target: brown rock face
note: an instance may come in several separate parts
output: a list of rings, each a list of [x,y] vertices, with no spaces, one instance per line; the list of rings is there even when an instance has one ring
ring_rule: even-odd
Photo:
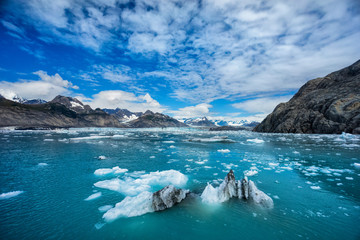
[[[12,126],[24,128],[57,128],[80,127],[123,127],[125,126],[113,117],[100,110],[93,110],[86,105],[84,105],[80,102],[83,107],[79,107],[78,112],[68,107],[60,101],[54,101],[43,104],[35,104],[31,105],[23,104],[0,98],[0,127]],[[61,99],[65,99],[67,97],[61,97]],[[60,99],[59,95],[56,99]]]
[[[309,81],[286,103],[282,103],[277,106],[274,111],[265,118],[262,123],[255,127],[253,131],[260,132],[283,133],[312,133],[335,134],[339,134],[343,132],[355,134],[360,134],[360,60],[352,65],[336,72],[330,74],[323,78],[319,78]]]

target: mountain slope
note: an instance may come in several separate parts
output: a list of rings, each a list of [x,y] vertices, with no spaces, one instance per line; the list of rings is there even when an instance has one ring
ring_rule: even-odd
[[[129,126],[133,128],[142,128],[163,127],[187,127],[187,125],[183,123],[182,123],[175,119],[169,116],[159,113],[154,113],[148,110],[140,117],[139,118],[129,122]]]
[[[293,97],[290,101],[278,105],[273,112],[264,119],[258,126],[254,128],[254,131],[261,132],[294,133],[324,133],[331,134],[344,132],[356,134],[360,134],[360,60],[352,65],[341,70],[332,73],[324,77],[308,81]]]
[[[44,104],[32,104],[34,105],[23,104],[8,100],[4,98],[0,98],[0,127],[12,126],[21,127],[49,127],[53,128],[58,127],[124,127],[124,125],[120,123],[113,117],[100,110],[93,110],[90,108],[88,113],[78,113],[55,100]]]
[[[114,109],[101,109],[105,112],[111,115],[112,115],[121,122],[128,122],[136,119],[142,115],[144,113],[140,112],[132,112],[126,109],[123,109],[118,108]]]

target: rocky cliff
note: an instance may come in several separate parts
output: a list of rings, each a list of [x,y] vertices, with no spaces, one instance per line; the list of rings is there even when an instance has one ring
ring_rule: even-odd
[[[98,109],[93,111],[89,106],[85,106],[79,101],[76,99],[58,96],[50,102],[43,104],[33,104],[31,105],[18,103],[4,98],[0,98],[0,127],[12,126],[24,128],[31,128],[38,127],[42,128],[79,127],[124,127],[124,125],[120,123],[113,117]],[[76,104],[72,104],[73,101]]]
[[[182,123],[175,119],[169,116],[159,113],[152,113],[154,112],[148,110],[140,117],[135,120],[129,122],[129,127],[136,128],[141,128],[162,127],[187,127],[187,125],[183,123]]]
[[[360,134],[360,60],[352,65],[341,70],[332,73],[324,77],[308,81],[288,102],[279,104],[272,113],[265,118],[254,130],[258,132],[295,133],[313,133],[338,134],[343,132],[356,134]]]

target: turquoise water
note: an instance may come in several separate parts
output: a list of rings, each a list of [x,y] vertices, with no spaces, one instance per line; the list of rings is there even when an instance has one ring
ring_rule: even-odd
[[[0,239],[207,239],[360,239],[360,168],[360,137],[349,135],[303,135],[265,134],[246,132],[211,132],[194,129],[144,129],[140,130],[122,129],[72,129],[61,131],[0,131]],[[115,221],[107,222],[98,208],[107,205],[113,206],[127,196],[135,196],[143,190],[154,191],[161,189],[167,182],[176,181],[176,176],[184,174],[187,178],[178,184],[200,195],[209,181],[215,188],[232,168],[237,179],[242,179],[244,171],[250,171],[249,179],[253,180],[258,188],[274,199],[274,209],[267,209],[236,199],[218,204],[204,204],[200,197],[187,199],[174,207],[165,211],[145,214],[134,217],[119,216]],[[120,189],[112,190],[93,186],[97,183],[113,179],[121,180]],[[129,171],[104,175],[93,174],[98,169],[116,167]],[[176,170],[177,175],[155,176],[154,171]],[[226,136],[235,142],[211,142],[214,136]],[[87,201],[83,200],[95,193],[102,196]],[[142,181],[146,176],[151,177],[149,182]],[[195,138],[201,142],[188,141]],[[12,195],[5,193],[20,191]]]

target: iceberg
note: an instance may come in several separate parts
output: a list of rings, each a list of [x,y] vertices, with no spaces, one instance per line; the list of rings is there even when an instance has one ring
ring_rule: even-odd
[[[255,183],[246,177],[240,181],[236,181],[234,174],[231,169],[219,187],[215,188],[209,183],[201,195],[202,201],[205,203],[219,203],[224,202],[234,197],[252,202],[258,205],[262,206],[266,208],[273,208],[274,204],[272,199],[267,195],[256,187]]]
[[[133,217],[157,211],[161,211],[172,207],[176,204],[181,202],[186,197],[190,190],[177,189],[173,185],[169,185],[154,193],[149,192],[145,191],[136,196],[132,197],[127,197],[123,200],[115,205],[115,207],[108,210],[103,216],[104,220],[107,222],[111,222],[119,218],[124,217]]]

